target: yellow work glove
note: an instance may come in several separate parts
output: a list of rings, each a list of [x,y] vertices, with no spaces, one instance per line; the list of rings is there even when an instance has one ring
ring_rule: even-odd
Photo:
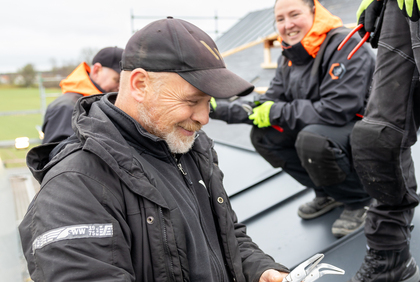
[[[265,102],[261,105],[257,107],[253,108],[253,113],[249,117],[250,120],[253,120],[254,125],[258,126],[260,128],[267,127],[271,126],[270,119],[269,114],[270,116],[270,110],[272,106],[275,103],[272,101],[268,101],[266,102]]]
[[[211,107],[209,108],[213,111],[215,111],[217,106],[217,105],[216,101],[214,97],[211,97],[210,104]]]
[[[419,12],[420,6],[420,0],[397,0],[398,4],[399,7],[403,14],[407,17],[412,21],[418,21],[420,17],[420,10]]]

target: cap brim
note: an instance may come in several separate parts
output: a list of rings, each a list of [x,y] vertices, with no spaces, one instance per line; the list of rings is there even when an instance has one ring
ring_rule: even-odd
[[[120,74],[122,70],[121,69],[120,67],[116,68],[111,68],[114,70],[119,74]]]
[[[229,98],[235,96],[244,96],[250,94],[254,90],[254,86],[248,82],[232,72],[225,68],[219,68],[217,69],[210,69],[193,71],[183,72],[177,72],[179,75],[192,85],[201,91],[213,97],[218,98]]]

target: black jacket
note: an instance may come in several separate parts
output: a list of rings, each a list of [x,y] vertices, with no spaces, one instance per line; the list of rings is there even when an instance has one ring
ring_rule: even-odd
[[[170,201],[165,200],[161,192],[165,190],[164,183],[169,179],[162,179],[155,167],[156,161],[170,169],[176,165],[164,141],[148,133],[138,125],[138,129],[142,137],[140,150],[129,145],[101,108],[99,103],[105,103],[104,99],[115,99],[115,93],[85,97],[77,102],[72,126],[76,129],[76,138],[57,153],[50,153],[57,147],[53,144],[42,145],[30,151],[27,159],[30,169],[41,184],[41,189],[31,204],[25,217],[19,227],[24,252],[32,279],[38,281],[189,281],[188,268],[184,239],[180,230],[177,207]],[[194,159],[209,193],[209,199],[214,215],[227,268],[235,281],[257,281],[264,271],[271,268],[283,271],[289,271],[284,267],[274,262],[272,258],[262,252],[246,233],[245,226],[238,223],[222,184],[223,176],[217,165],[217,157],[211,140],[202,131],[188,154]]]
[[[310,124],[321,124],[342,126],[355,119],[357,113],[363,114],[364,109],[368,96],[375,64],[373,53],[364,46],[348,61],[347,56],[357,43],[359,39],[355,37],[346,44],[342,50],[337,51],[337,47],[346,36],[342,33],[338,33],[329,42],[324,52],[319,71],[315,76],[311,74],[313,64],[315,59],[309,56],[300,44],[295,45],[283,52],[283,56],[279,58],[277,70],[268,90],[260,100],[271,100],[275,102],[270,111],[270,120],[272,125],[277,125],[294,130],[299,130]],[[299,57],[303,62],[293,62],[293,56]]]
[[[54,142],[59,142],[74,134],[71,124],[72,114],[76,103],[79,98],[83,97],[83,95],[78,93],[66,93],[61,96],[55,99],[48,107],[44,116],[42,128],[44,135],[42,142],[44,144]]]

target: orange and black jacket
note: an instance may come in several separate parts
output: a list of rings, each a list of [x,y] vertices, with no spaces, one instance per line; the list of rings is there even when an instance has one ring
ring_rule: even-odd
[[[65,79],[60,82],[60,86],[64,95],[61,96],[54,100],[48,107],[45,114],[42,129],[44,136],[43,143],[60,142],[73,134],[74,132],[71,125],[71,121],[73,110],[77,100],[82,97],[96,94],[100,94],[104,92],[98,85],[89,78],[90,68],[84,61]]]
[[[346,35],[345,33],[337,33],[327,43],[317,75],[311,75],[311,70],[320,47],[326,37],[327,33],[334,29],[342,26],[341,20],[327,11],[319,2],[315,0],[315,13],[313,26],[300,43],[290,46],[282,42],[283,51],[278,61],[278,68],[267,92],[261,97],[261,101],[270,100],[275,102],[270,111],[270,120],[271,124],[298,131],[310,124],[322,124],[342,126],[355,118],[356,113],[362,113],[370,86],[374,69],[375,61],[373,53],[365,45],[348,61],[347,56],[361,38],[354,37],[338,52],[337,48]]]

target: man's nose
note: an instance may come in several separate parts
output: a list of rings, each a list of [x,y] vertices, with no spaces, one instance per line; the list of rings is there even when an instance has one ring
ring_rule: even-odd
[[[209,104],[207,103],[200,103],[195,109],[193,114],[191,117],[191,119],[198,122],[202,125],[204,125],[208,123],[209,121],[209,110],[210,112]]]

